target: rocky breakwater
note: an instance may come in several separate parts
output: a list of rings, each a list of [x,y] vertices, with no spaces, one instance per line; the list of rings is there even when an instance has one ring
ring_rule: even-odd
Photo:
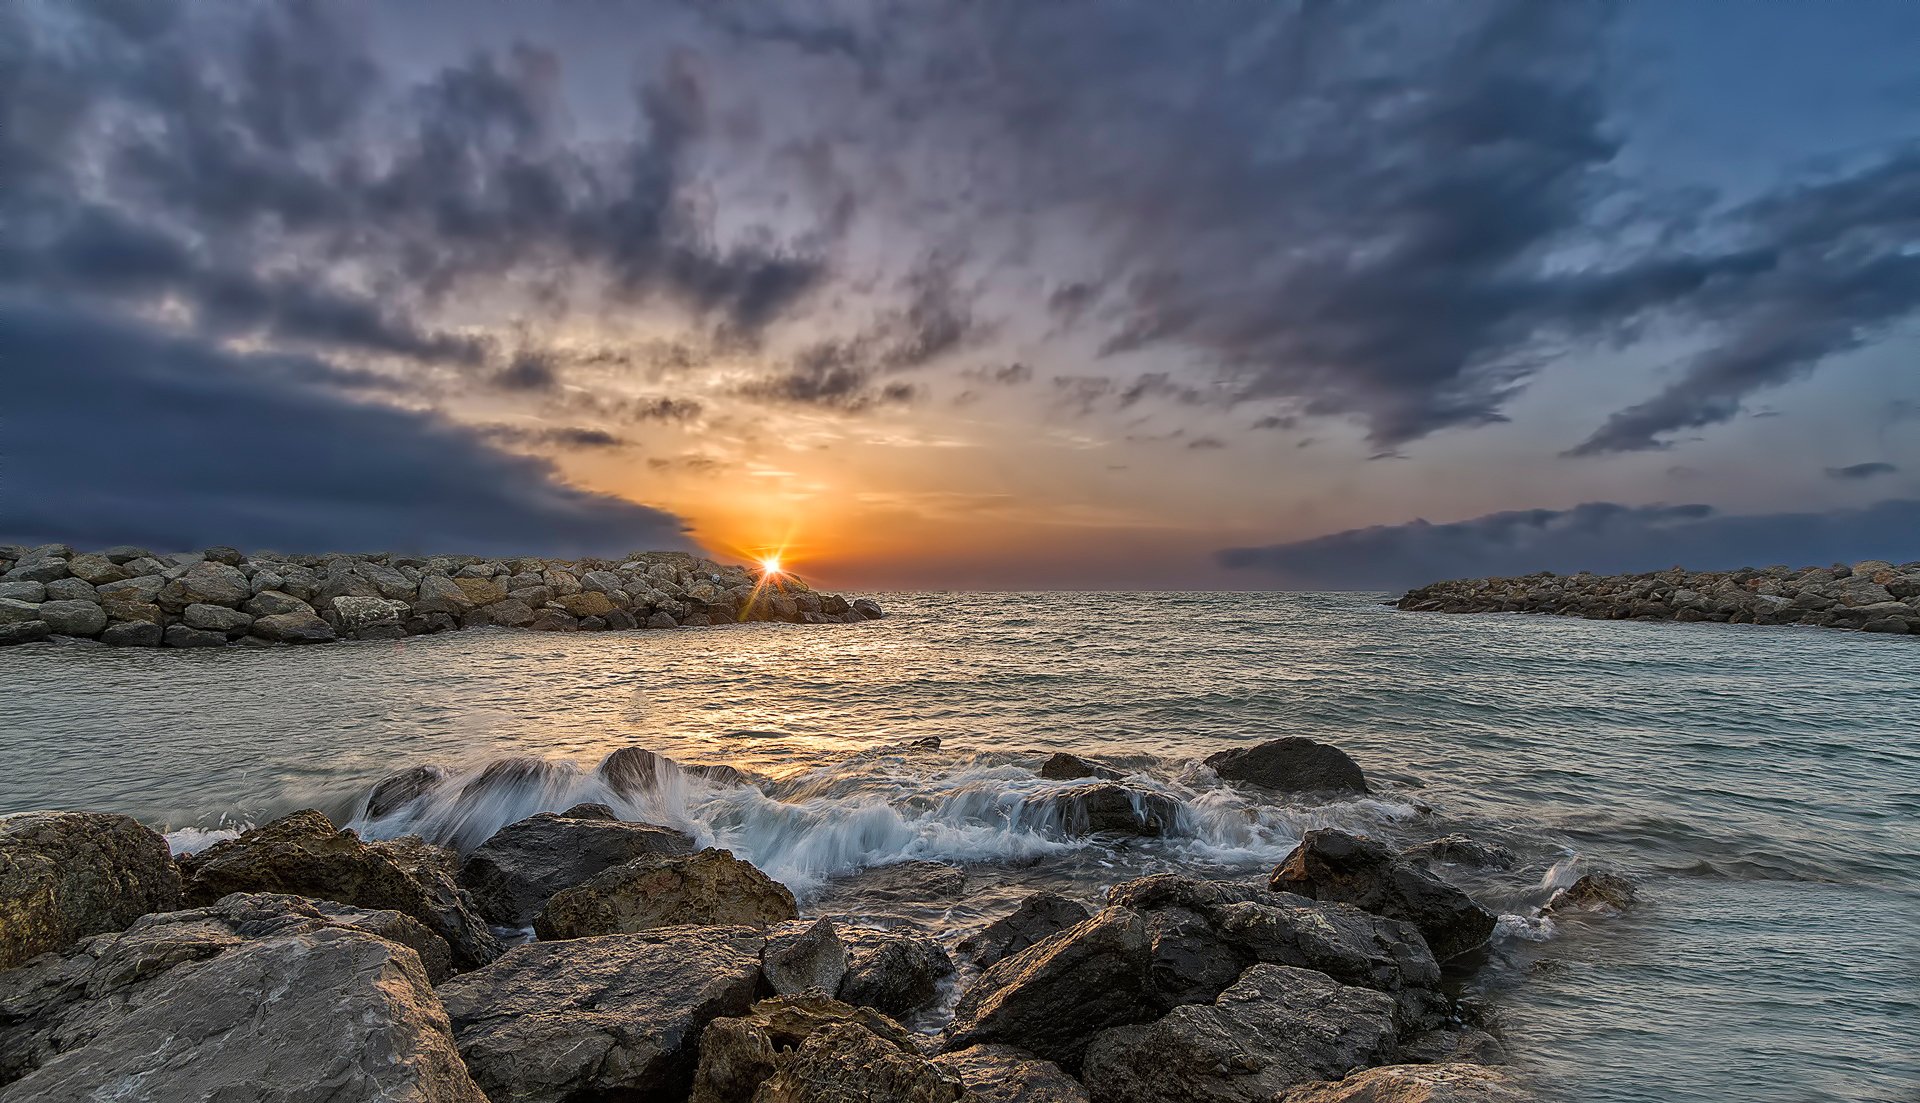
[[[606,804],[583,804],[510,823],[464,854],[413,838],[370,842],[306,810],[173,861],[159,837],[127,818],[60,811],[0,817],[0,917],[20,936],[0,945],[0,1103],[32,1099],[263,1099],[299,1103],[352,1099],[540,1103],[638,1099],[704,1103],[1255,1103],[1390,1099],[1407,1103],[1527,1103],[1533,1097],[1502,1064],[1502,1048],[1448,992],[1485,944],[1494,918],[1430,870],[1434,854],[1471,851],[1459,837],[1400,852],[1340,831],[1313,830],[1269,877],[1241,881],[1161,874],[1114,884],[1096,907],[1042,892],[957,943],[961,970],[934,932],[863,926],[856,917],[802,916],[795,898],[750,864],[668,828],[619,820]],[[1220,774],[1264,792],[1352,795],[1369,788],[1358,767],[1333,747],[1286,739],[1219,762]],[[685,767],[632,748],[654,768],[626,772],[637,786]],[[426,800],[413,775],[399,774],[389,799]],[[962,990],[943,1029],[942,986],[956,976]],[[537,938],[507,947],[505,934],[530,922]],[[1073,771],[1109,768],[1074,757]],[[715,784],[752,785],[737,772]]]
[[[1394,604],[1402,610],[1453,613],[1526,612],[1609,620],[1668,620],[1770,625],[1796,624],[1894,634],[1920,634],[1920,562],[1864,561],[1856,564],[1794,569],[1782,566],[1714,572],[1688,571],[1680,568],[1632,575],[1557,575],[1545,572],[1522,577],[1465,579],[1439,582],[1408,591]]]
[[[883,616],[876,602],[817,592],[791,575],[757,573],[678,552],[644,552],[618,560],[486,559],[470,556],[321,555],[246,554],[227,546],[161,556],[133,546],[82,554],[63,544],[28,547],[0,544],[0,645],[45,640],[93,640],[116,646],[202,647],[320,643],[343,639],[389,639],[475,627],[570,631],[698,627],[739,622],[854,623]]]

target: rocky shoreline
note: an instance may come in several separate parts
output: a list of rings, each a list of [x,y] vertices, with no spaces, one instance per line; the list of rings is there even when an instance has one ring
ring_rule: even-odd
[[[739,622],[854,623],[883,616],[874,600],[819,593],[791,575],[758,573],[679,552],[641,552],[619,560],[365,555],[291,556],[221,547],[162,556],[130,545],[81,554],[65,544],[34,546],[0,545],[0,645],[46,640],[94,640],[112,646],[184,647],[296,645],[347,639],[391,639],[475,627],[575,631],[698,627]]]
[[[1407,592],[1394,603],[1401,610],[1452,613],[1524,612],[1610,620],[1667,620],[1769,625],[1803,625],[1895,634],[1920,634],[1920,562],[1864,561],[1856,564],[1794,569],[1783,566],[1715,572],[1694,572],[1679,568],[1642,574],[1601,576],[1587,573],[1565,576],[1544,572],[1523,577],[1465,579],[1437,582]]]
[[[1454,836],[1399,850],[1362,835],[1316,828],[1268,876],[1240,882],[1161,874],[1113,884],[1095,908],[1043,890],[949,948],[923,930],[863,926],[856,915],[804,915],[793,894],[752,865],[670,828],[622,820],[606,804],[583,804],[514,821],[464,852],[410,837],[367,841],[309,809],[176,859],[161,836],[123,815],[38,811],[0,817],[0,1100],[270,1098],[280,1103],[377,1098],[459,1103],[648,1099],[724,1103],[1240,1103],[1522,1103],[1533,1098],[1474,1009],[1451,994],[1485,956],[1496,918],[1440,874],[1450,867],[1498,862],[1500,850]],[[1208,760],[1220,779],[1279,800],[1365,794],[1365,775],[1336,747],[1286,738]],[[1074,831],[1152,835],[1151,810],[1135,804],[1130,820],[1098,793],[1131,791],[1102,764],[1062,754],[1044,763],[1050,777],[1072,781],[1055,799],[1103,811],[1061,817]],[[618,796],[668,784],[751,785],[728,766],[685,766],[638,747],[611,754],[595,774]],[[465,781],[423,766],[384,779],[361,802],[374,819],[432,799],[441,787],[505,784],[511,765]],[[1558,906],[1624,905],[1625,887],[1587,877],[1565,893]],[[917,1033],[901,1024],[944,1018]]]

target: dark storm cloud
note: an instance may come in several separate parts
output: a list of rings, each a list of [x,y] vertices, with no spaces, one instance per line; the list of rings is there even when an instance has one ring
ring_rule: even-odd
[[[1293,543],[1219,551],[1221,565],[1261,572],[1290,587],[1393,589],[1449,578],[1524,574],[1545,569],[1563,573],[1590,570],[1603,573],[1663,569],[1681,561],[1694,569],[1725,569],[1781,563],[1800,565],[1878,558],[1905,559],[1920,540],[1920,500],[1888,500],[1862,510],[1748,515],[1724,515],[1705,505],[1631,506],[1604,502],[1586,503],[1570,509],[1502,512],[1454,523],[1435,524],[1424,521],[1351,530]]]
[[[625,443],[621,438],[605,430],[591,427],[567,426],[534,427],[506,425],[485,426],[481,431],[488,439],[521,446],[547,446],[576,449],[596,449],[620,447]]]
[[[480,434],[425,414],[351,401],[338,392],[358,378],[316,357],[233,353],[96,315],[0,300],[0,356],[8,366],[7,413],[0,434],[6,480],[0,486],[0,523],[9,539],[101,545],[132,541],[160,548],[193,548],[215,543],[294,550],[381,549],[499,554],[613,554],[634,548],[687,545],[681,521],[667,513],[563,486],[546,463],[489,448]]]
[[[1877,476],[1897,473],[1899,469],[1896,465],[1885,462],[1864,462],[1845,466],[1825,468],[1825,473],[1829,478],[1841,480],[1866,480]]]

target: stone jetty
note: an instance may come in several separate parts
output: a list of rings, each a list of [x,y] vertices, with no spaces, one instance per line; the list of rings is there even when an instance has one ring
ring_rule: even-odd
[[[346,639],[389,639],[475,627],[570,631],[699,627],[748,621],[855,623],[883,616],[877,602],[817,592],[791,575],[761,573],[679,552],[640,552],[624,558],[572,560],[451,556],[245,554],[229,546],[166,555],[127,545],[83,554],[62,543],[37,546],[0,545],[0,645],[51,639],[96,640],[107,645],[189,647],[307,644]]]
[[[1611,620],[1676,620],[1771,625],[1804,625],[1896,634],[1920,634],[1920,562],[1863,561],[1855,564],[1793,569],[1783,566],[1712,572],[1687,571],[1681,568],[1631,575],[1557,575],[1545,572],[1522,577],[1463,579],[1433,583],[1407,592],[1395,604],[1402,610],[1453,613],[1526,612]]]

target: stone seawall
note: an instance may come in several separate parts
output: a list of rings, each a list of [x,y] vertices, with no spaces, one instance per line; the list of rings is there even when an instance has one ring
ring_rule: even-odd
[[[764,575],[679,552],[643,552],[618,560],[365,555],[290,556],[220,547],[160,556],[138,547],[117,547],[91,554],[53,543],[31,548],[0,544],[0,645],[63,638],[97,640],[108,645],[190,647],[318,643],[342,639],[387,639],[474,627],[501,627],[556,631],[696,627],[747,621],[854,623],[883,615],[875,601],[818,593],[791,575]]]
[[[1438,582],[1409,591],[1394,604],[1402,610],[1453,613],[1527,612],[1600,619],[1707,621],[1771,625],[1794,624],[1899,634],[1920,634],[1920,561],[1896,565],[1883,561],[1866,561],[1847,566],[1794,569],[1782,566],[1719,572],[1693,572],[1678,568],[1641,574],[1604,576],[1585,573],[1569,576],[1541,573],[1522,577],[1466,579]]]

